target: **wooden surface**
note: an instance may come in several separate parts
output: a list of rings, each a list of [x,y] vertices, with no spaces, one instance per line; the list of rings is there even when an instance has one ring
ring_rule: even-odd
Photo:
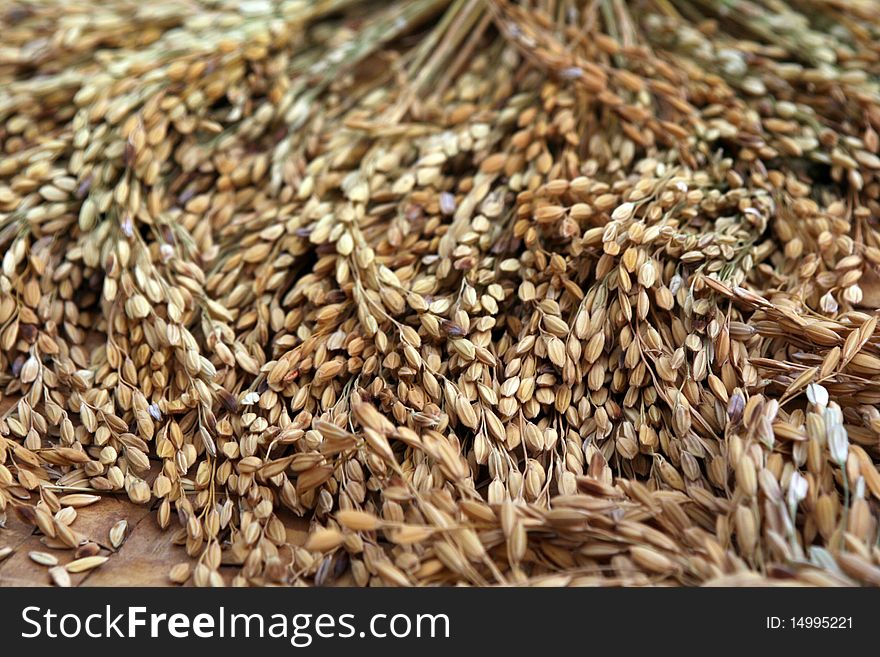
[[[77,509],[77,516],[71,527],[75,532],[101,547],[101,555],[111,557],[98,569],[71,575],[72,586],[172,586],[166,575],[173,564],[187,560],[184,547],[172,544],[173,531],[163,531],[158,525],[153,505],[135,505],[123,495],[107,495],[98,503]],[[12,547],[16,551],[0,564],[0,586],[52,586],[47,567],[36,563],[28,556],[31,551],[47,552],[57,557],[61,566],[75,559],[74,550],[53,549],[45,545],[43,535],[33,527],[22,522],[11,509],[7,514],[6,528],[0,528],[0,546]],[[113,549],[109,539],[109,530],[121,519],[127,520],[129,527],[126,539],[117,550]],[[159,471],[158,463],[154,465],[146,480],[151,481]]]
[[[109,556],[109,560],[98,568],[84,573],[71,574],[72,586],[173,586],[168,577],[169,570],[176,563],[190,560],[182,546],[175,545],[172,541],[176,523],[166,532],[158,526],[154,505],[135,505],[124,495],[107,495],[99,502],[90,506],[77,509],[77,516],[71,527],[74,531],[100,546],[102,555]],[[6,524],[0,527],[0,548],[11,547],[15,551],[0,563],[0,587],[19,586],[52,586],[47,567],[36,563],[28,556],[31,551],[47,552],[57,557],[61,565],[74,560],[74,551],[48,548],[44,543],[44,536],[33,527],[22,522],[12,509],[8,509]],[[288,529],[288,538],[292,544],[301,545],[305,541],[309,521],[286,514],[280,514]],[[109,530],[115,523],[125,518],[129,525],[127,538],[118,550],[113,550],[109,540]],[[238,567],[221,567],[220,572],[228,583],[238,571]],[[15,402],[7,398],[0,400],[0,413],[4,412]],[[151,482],[160,469],[157,461],[146,479]]]
[[[72,586],[174,586],[168,579],[168,572],[174,564],[190,560],[183,547],[173,544],[172,539],[176,525],[164,532],[157,524],[155,511],[149,506],[139,506],[119,497],[109,496],[96,504],[79,509],[72,529],[100,546],[102,555],[109,556],[109,560],[98,568],[88,572],[71,575]],[[8,546],[14,549],[14,553],[0,563],[0,587],[17,586],[52,586],[47,567],[33,562],[28,555],[32,551],[47,552],[57,557],[61,566],[74,559],[74,551],[51,549],[44,544],[42,535],[32,527],[23,523],[14,513],[10,511],[5,528],[0,528],[0,547]],[[301,545],[307,536],[308,522],[303,519],[281,515],[288,529],[288,538],[291,543]],[[109,539],[109,529],[120,519],[126,519],[129,524],[128,536],[118,550],[113,551]],[[237,571],[238,567],[221,567],[220,571],[228,584]]]
[[[138,506],[126,501],[110,497],[96,504],[78,510],[78,516],[72,527],[79,533],[102,547],[101,554],[111,557],[101,568],[70,576],[74,586],[89,585],[168,585],[167,572],[171,565],[186,558],[184,550],[171,544],[171,533],[161,531],[150,508]],[[0,586],[47,586],[51,584],[47,568],[32,561],[28,556],[30,551],[42,551],[55,555],[61,565],[73,560],[74,550],[53,550],[42,543],[43,536],[22,522],[14,515],[10,513],[6,529],[0,529],[0,544],[14,548],[15,552],[0,564]],[[112,550],[109,540],[109,529],[120,519],[128,519],[130,535],[117,551]]]

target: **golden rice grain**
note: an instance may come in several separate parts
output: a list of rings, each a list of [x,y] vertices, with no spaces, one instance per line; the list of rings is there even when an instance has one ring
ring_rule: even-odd
[[[764,584],[780,572],[805,585],[876,583],[880,487],[880,347],[875,310],[880,299],[880,143],[876,86],[880,21],[854,2],[804,8],[773,3],[625,2],[584,4],[442,1],[314,3],[280,0],[271,12],[226,0],[211,5],[155,0],[133,19],[127,5],[89,0],[75,8],[58,2],[16,15],[7,28],[0,78],[0,524],[12,508],[48,549],[72,549],[76,557],[63,569],[50,553],[31,552],[57,586],[107,561],[89,521],[111,497],[154,507],[158,523],[193,561],[170,569],[170,582],[220,587],[228,568],[233,585],[327,584],[339,576],[360,585],[509,584],[549,585]],[[120,552],[134,515],[110,526],[106,546]],[[112,46],[112,59],[75,45],[85,37]],[[307,536],[289,527],[291,517],[309,520]]]

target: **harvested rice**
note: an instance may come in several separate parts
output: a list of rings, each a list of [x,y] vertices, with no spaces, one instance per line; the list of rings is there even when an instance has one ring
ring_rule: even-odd
[[[173,566],[169,581],[222,586],[221,566],[235,566],[234,585],[351,583],[356,585],[495,584],[618,585],[797,582],[824,585],[880,584],[878,529],[880,490],[880,225],[880,10],[874,1],[686,0],[495,0],[65,1],[5,3],[0,61],[0,379],[0,520],[13,510],[59,547],[81,548],[75,511],[111,494],[152,506],[194,561]],[[108,560],[89,545],[65,569],[49,554],[32,552],[58,586]],[[307,541],[293,542],[284,523],[291,515],[311,521]],[[122,547],[129,525],[117,522],[108,540]]]

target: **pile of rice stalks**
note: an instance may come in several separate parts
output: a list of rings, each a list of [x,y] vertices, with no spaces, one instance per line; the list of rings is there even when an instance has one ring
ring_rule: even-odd
[[[357,585],[759,583],[784,579],[815,584],[880,583],[877,504],[880,497],[880,284],[880,11],[875,1],[784,0],[415,0],[408,2],[253,0],[54,1],[5,3],[0,52],[0,384],[8,409],[0,422],[0,509],[16,510],[56,545],[78,546],[75,514],[61,510],[66,495],[120,495],[150,505],[195,561],[172,572],[174,581],[219,586],[221,564],[237,566],[234,585],[349,582]],[[284,521],[294,515],[312,522],[305,545],[290,544]]]

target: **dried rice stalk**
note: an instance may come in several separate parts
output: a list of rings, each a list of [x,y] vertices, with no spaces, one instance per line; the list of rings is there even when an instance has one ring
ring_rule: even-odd
[[[528,3],[426,0],[386,4],[360,0],[188,3],[107,2],[18,4],[6,9],[0,69],[0,389],[13,402],[0,421],[0,517],[11,507],[59,545],[77,549],[76,509],[110,493],[158,506],[158,518],[196,561],[172,568],[171,582],[221,585],[220,563],[239,567],[233,585],[327,583],[346,574],[357,585],[453,584],[623,585],[767,582],[780,577],[825,585],[879,582],[880,343],[876,312],[880,297],[880,88],[880,16],[872,2],[811,5],[821,22],[782,2],[677,0]],[[291,545],[279,512],[282,507],[316,525],[305,545]],[[72,573],[98,566],[107,558],[92,553],[68,565]],[[116,526],[109,541],[119,548],[126,527]]]

